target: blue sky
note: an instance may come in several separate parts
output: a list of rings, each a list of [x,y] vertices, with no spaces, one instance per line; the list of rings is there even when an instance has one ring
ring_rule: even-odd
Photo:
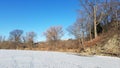
[[[60,25],[64,27],[64,30],[66,30],[66,28],[70,25],[75,22],[77,15],[77,11],[75,10],[79,9],[79,1],[77,0],[0,0],[0,35],[8,37],[9,36],[9,32],[15,29],[19,29],[24,30],[24,33],[28,32],[33,31],[36,33],[37,33],[37,40],[40,41],[44,41],[45,39],[45,37],[43,37],[42,33],[51,26],[53,26]],[[65,31],[66,35],[62,38],[65,39],[69,38],[68,32],[67,34],[66,32],[68,31]]]

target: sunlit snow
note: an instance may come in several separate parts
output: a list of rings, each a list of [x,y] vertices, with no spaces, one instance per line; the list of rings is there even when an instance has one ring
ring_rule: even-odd
[[[22,50],[24,51],[20,50],[0,50],[0,68],[120,68],[120,58],[113,57],[97,56],[79,56],[68,53],[57,52],[43,51],[30,51]]]

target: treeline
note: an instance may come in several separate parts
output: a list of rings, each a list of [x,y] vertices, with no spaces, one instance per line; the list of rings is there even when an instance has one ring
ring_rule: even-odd
[[[13,49],[24,48],[29,47],[31,49],[33,46],[35,42],[34,41],[36,36],[35,32],[27,32],[26,35],[23,35],[23,30],[16,29],[12,31],[9,33],[9,37],[6,41],[5,37],[1,36],[0,37],[0,48],[5,49]]]
[[[86,44],[86,41],[92,41],[98,38],[101,34],[106,33],[112,28],[115,31],[113,32],[118,31],[120,30],[120,0],[79,0],[81,9],[78,10],[78,15],[76,20],[75,23],[71,24],[67,29],[70,35],[74,36],[75,39],[74,40],[70,39],[66,41],[62,41],[61,39],[64,35],[65,33],[62,27],[63,26],[53,26],[47,29],[43,34],[46,38],[46,42],[45,43],[41,43],[39,44],[34,42],[34,41],[36,37],[36,33],[34,32],[28,32],[24,37],[23,34],[23,30],[17,30],[19,29],[14,30],[9,33],[10,34],[8,40],[5,40],[5,38],[1,36],[0,37],[0,48],[8,48],[6,49],[15,48],[13,49],[22,48],[28,48],[32,49],[33,48],[37,46],[35,45],[41,45],[40,47],[44,46],[49,47],[54,47],[64,48],[62,49],[67,48],[83,49],[89,44]]]

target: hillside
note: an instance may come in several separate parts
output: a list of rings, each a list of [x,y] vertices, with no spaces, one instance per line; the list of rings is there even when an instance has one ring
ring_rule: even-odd
[[[85,49],[85,50],[81,52],[81,54],[90,55],[101,55],[114,56],[120,57],[120,35],[119,31],[120,33],[119,29],[118,31],[114,30],[113,29],[112,27],[107,33],[100,34],[102,35],[98,37],[100,38],[96,43],[95,42],[94,40],[97,40],[95,39],[92,41],[94,42],[90,42],[95,44],[86,48]]]

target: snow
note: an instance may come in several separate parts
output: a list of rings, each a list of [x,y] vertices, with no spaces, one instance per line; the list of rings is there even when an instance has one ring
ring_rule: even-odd
[[[0,68],[120,68],[120,58],[115,57],[99,56],[79,56],[68,53],[57,52],[43,51],[30,51],[22,50],[24,51],[20,50],[0,50]]]

